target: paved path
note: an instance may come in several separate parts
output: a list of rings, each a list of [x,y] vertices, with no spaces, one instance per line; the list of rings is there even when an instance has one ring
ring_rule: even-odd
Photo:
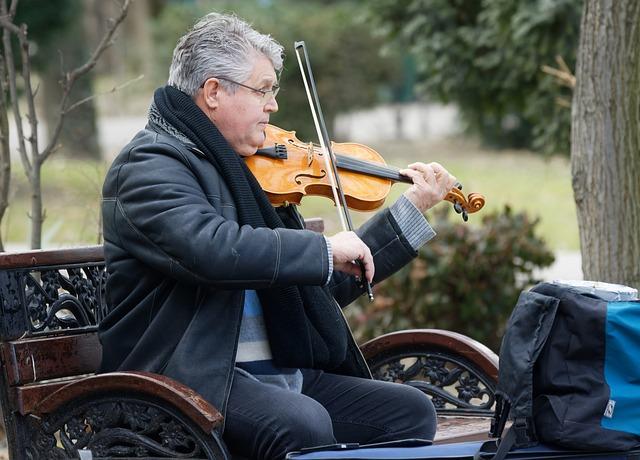
[[[581,266],[581,254],[577,251],[557,251],[555,254],[556,259],[554,263],[551,267],[537,271],[533,274],[538,278],[544,281],[550,281],[555,279],[574,280],[583,280],[583,274]]]
[[[109,160],[113,159],[122,148],[132,139],[134,135],[146,125],[147,121],[146,116],[121,116],[119,117],[101,117],[98,119],[99,133],[99,142],[102,147],[104,156]]]

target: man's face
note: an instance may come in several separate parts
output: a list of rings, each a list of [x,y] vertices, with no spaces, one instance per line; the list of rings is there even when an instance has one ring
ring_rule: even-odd
[[[209,111],[209,116],[225,138],[240,156],[249,156],[255,154],[257,148],[263,144],[265,139],[265,127],[269,120],[270,114],[278,110],[277,102],[270,94],[266,101],[262,102],[262,94],[242,86],[236,86],[234,95],[220,86],[216,94],[216,106]],[[249,78],[241,83],[250,87],[262,90],[271,90],[277,83],[277,78],[273,66],[268,58],[260,53],[256,53],[253,70]]]

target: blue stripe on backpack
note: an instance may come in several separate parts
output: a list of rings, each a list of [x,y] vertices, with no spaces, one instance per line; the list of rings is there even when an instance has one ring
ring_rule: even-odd
[[[601,421],[601,426],[608,429],[617,430],[640,435],[640,304],[636,302],[609,302],[607,305],[604,373],[606,382],[610,389],[609,403]]]

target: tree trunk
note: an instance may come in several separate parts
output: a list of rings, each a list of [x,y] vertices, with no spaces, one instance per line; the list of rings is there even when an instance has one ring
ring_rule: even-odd
[[[586,0],[584,6],[576,72],[577,83],[574,94],[572,113],[572,136],[571,159],[574,196],[577,206],[584,278],[623,284],[640,289],[640,3],[636,0]]]
[[[11,164],[9,138],[9,128],[7,98],[7,86],[5,82],[7,77],[6,69],[4,63],[4,57],[0,55],[0,252],[4,252],[4,244],[1,229],[1,225],[7,209],[9,205],[9,192],[11,173]],[[0,47],[0,53],[4,54],[2,49]]]
[[[41,187],[41,163],[34,162],[29,179],[31,190],[31,210],[30,217],[32,221],[31,226],[31,249],[42,249],[42,231],[44,219],[42,194]]]

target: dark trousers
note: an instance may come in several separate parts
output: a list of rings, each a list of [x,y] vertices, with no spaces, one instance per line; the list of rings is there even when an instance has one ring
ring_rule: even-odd
[[[296,393],[258,382],[236,372],[227,407],[225,430],[223,438],[233,454],[253,459],[283,460],[286,453],[300,448],[344,442],[372,443],[411,438],[433,439],[436,428],[436,414],[430,399],[419,390],[405,385],[331,374],[315,370],[303,370],[304,380],[302,394]]]

